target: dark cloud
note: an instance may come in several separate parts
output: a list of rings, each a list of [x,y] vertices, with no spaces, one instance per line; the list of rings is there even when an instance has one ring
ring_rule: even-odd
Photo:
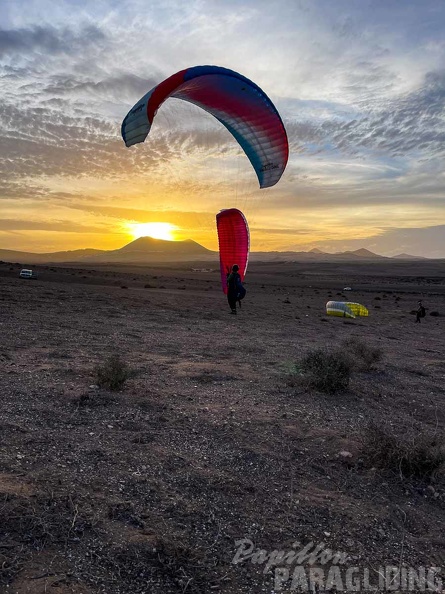
[[[85,95],[91,95],[102,98],[103,100],[135,103],[157,83],[152,79],[146,79],[131,73],[117,73],[112,76],[96,75],[96,79],[91,75],[87,76],[71,75],[54,75],[50,77],[47,85],[42,90],[43,93],[52,97],[68,96],[73,97],[80,94]]]
[[[174,164],[190,155],[212,156],[240,152],[237,143],[222,126],[214,124],[208,127],[199,123],[200,129],[183,129],[182,121],[191,127],[183,112],[178,118],[175,108],[172,112],[167,107],[155,123],[148,142],[130,149],[125,147],[120,135],[120,124],[80,110],[77,115],[71,112],[69,99],[56,98],[36,106],[7,103],[0,104],[0,195],[5,194],[6,184],[13,182],[17,185],[19,177],[26,178],[43,175],[72,176],[94,176],[112,178],[125,178],[131,173],[135,177],[150,177],[154,184],[159,168],[168,171],[167,185],[175,186],[186,179],[176,172]],[[190,171],[190,184],[193,183],[193,171]],[[12,189],[15,194],[15,188],[9,187],[8,194]]]
[[[50,54],[69,54],[74,51],[85,48],[87,46],[95,45],[105,39],[105,34],[97,27],[92,25],[88,25],[77,30],[73,30],[68,28],[57,29],[48,25],[8,30],[0,29],[0,57],[7,55],[24,54],[38,51]]]
[[[21,108],[17,106],[2,104],[0,108],[0,179],[4,183],[13,181],[17,183],[18,178],[45,175],[93,175],[114,177],[127,174],[130,169],[136,171],[144,167],[142,152],[127,151],[120,138],[118,127],[109,121],[85,114],[74,117],[50,106]]]
[[[314,145],[318,145],[323,144],[326,140],[336,129],[335,124],[329,122],[322,125],[307,120],[305,121],[284,121],[288,137],[291,152],[294,153],[306,152],[315,150]]]

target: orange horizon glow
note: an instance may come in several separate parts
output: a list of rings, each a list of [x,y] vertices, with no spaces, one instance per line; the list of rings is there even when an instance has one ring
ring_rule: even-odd
[[[179,229],[177,226],[166,222],[148,222],[146,223],[128,223],[127,226],[129,232],[135,240],[142,237],[150,237],[169,241],[173,241],[177,240],[173,232]]]

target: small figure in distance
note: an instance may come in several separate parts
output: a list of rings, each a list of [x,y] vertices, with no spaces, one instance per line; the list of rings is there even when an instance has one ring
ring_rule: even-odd
[[[425,307],[423,306],[422,301],[418,301],[418,308],[416,311],[416,323],[420,323],[421,322],[420,318],[425,317],[426,313]]]
[[[227,296],[228,302],[231,309],[231,313],[237,315],[236,306],[238,298],[239,291],[239,287],[242,287],[240,274],[238,273],[239,267],[237,264],[233,265],[230,273],[227,278],[227,285],[228,289]]]

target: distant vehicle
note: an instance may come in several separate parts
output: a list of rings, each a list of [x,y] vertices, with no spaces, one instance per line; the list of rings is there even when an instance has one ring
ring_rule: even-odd
[[[353,289],[350,287],[344,287],[343,291],[350,291]]]
[[[24,278],[35,279],[37,276],[37,274],[32,271],[34,270],[26,269],[22,269],[20,272],[20,278]]]

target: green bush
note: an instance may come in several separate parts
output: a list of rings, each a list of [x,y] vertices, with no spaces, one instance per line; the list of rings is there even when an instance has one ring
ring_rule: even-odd
[[[303,380],[309,388],[332,394],[346,389],[349,385],[351,370],[351,361],[343,352],[337,349],[331,350],[318,348],[310,351],[304,355],[299,364],[299,368],[301,372]]]
[[[96,382],[99,387],[115,391],[120,390],[128,378],[130,377],[131,373],[126,363],[121,358],[119,355],[111,355],[102,366],[98,366],[96,369]]]

